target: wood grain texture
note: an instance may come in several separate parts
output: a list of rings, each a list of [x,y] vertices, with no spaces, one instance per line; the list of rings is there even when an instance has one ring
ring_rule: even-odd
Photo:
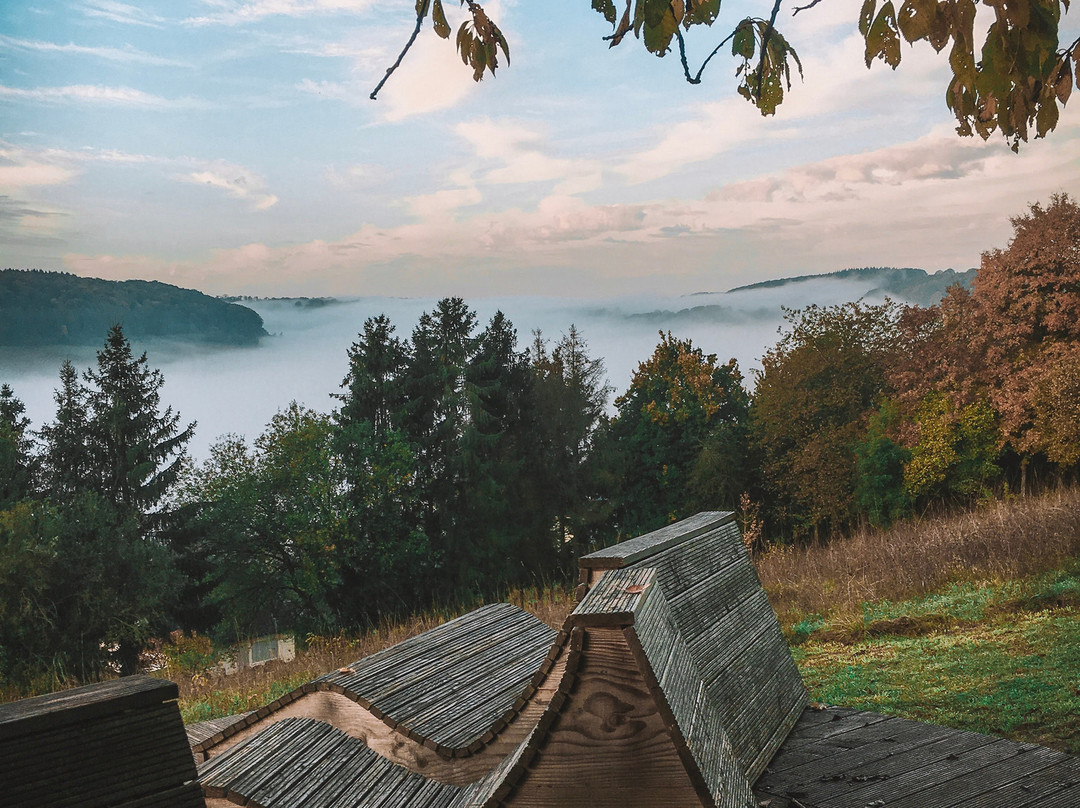
[[[617,629],[589,628],[574,688],[558,712],[547,735],[507,805],[527,807],[624,808],[628,805],[686,807],[707,805],[693,785],[656,702],[645,681],[623,632]]]
[[[175,699],[175,683],[143,677],[132,677],[3,705],[4,731],[0,739],[0,803],[15,808],[61,808],[68,805],[83,808],[158,805],[167,808],[190,808],[201,803],[201,791],[195,783],[195,766]]]

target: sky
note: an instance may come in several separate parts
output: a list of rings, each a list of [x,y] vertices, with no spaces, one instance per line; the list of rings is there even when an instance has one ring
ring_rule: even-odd
[[[787,2],[777,25],[798,51],[805,70],[774,117],[764,118],[735,92],[734,60],[719,56],[696,87],[685,83],[676,53],[659,60],[634,40],[608,50],[609,24],[584,1],[490,0],[484,5],[509,39],[512,62],[475,84],[449,42],[426,29],[375,102],[367,97],[410,35],[416,12],[406,0],[217,0],[123,3],[112,0],[6,0],[0,7],[0,266],[59,270],[108,279],[149,278],[222,295],[545,296],[586,298],[719,291],[760,280],[861,266],[907,266],[933,270],[978,266],[981,251],[1007,244],[1011,217],[1058,192],[1080,193],[1080,100],[1064,111],[1056,132],[1011,153],[1003,139],[959,138],[944,100],[948,66],[926,46],[905,49],[896,72],[879,62],[867,71],[856,26],[859,0],[826,0],[792,18]],[[717,30],[701,29],[687,40],[696,65],[743,15],[768,16],[767,4],[726,0]],[[453,29],[463,13],[447,2]]]

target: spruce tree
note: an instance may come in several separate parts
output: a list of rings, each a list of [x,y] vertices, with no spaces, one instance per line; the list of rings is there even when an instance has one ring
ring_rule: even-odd
[[[33,467],[32,442],[29,431],[30,420],[25,417],[25,404],[17,398],[9,385],[3,384],[0,388],[0,511],[29,496],[33,485]]]
[[[43,474],[45,486],[50,495],[58,500],[70,500],[78,491],[87,489],[92,460],[88,443],[89,419],[86,388],[81,384],[78,374],[70,361],[65,360],[60,367],[60,387],[53,393],[57,408],[55,421],[42,427],[40,434],[45,443],[43,459]]]
[[[168,407],[160,413],[160,391],[165,381],[160,371],[149,367],[146,354],[136,359],[121,327],[118,323],[109,330],[103,350],[97,353],[97,369],[88,371],[85,377],[90,384],[87,400],[89,415],[88,434],[94,484],[105,499],[123,512],[145,515],[161,500],[175,482],[181,466],[184,446],[193,435],[195,423],[180,429],[180,415]]]

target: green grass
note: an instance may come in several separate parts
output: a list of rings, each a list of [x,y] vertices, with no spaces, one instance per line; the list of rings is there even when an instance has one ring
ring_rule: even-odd
[[[941,592],[899,603],[865,604],[862,620],[817,618],[809,634],[807,620],[788,628],[794,656],[814,701],[872,710],[1055,747],[1076,754],[1080,751],[1080,564],[1074,563],[1063,569],[1013,582],[956,582]]]

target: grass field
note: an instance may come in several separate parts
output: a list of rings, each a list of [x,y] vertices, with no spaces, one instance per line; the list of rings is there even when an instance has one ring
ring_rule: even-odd
[[[940,593],[903,602],[868,605],[862,622],[818,620],[790,627],[793,654],[813,700],[855,707],[1048,745],[1074,754],[1080,753],[1080,578],[1075,564],[1066,569],[1004,584],[963,584],[950,586]]]

